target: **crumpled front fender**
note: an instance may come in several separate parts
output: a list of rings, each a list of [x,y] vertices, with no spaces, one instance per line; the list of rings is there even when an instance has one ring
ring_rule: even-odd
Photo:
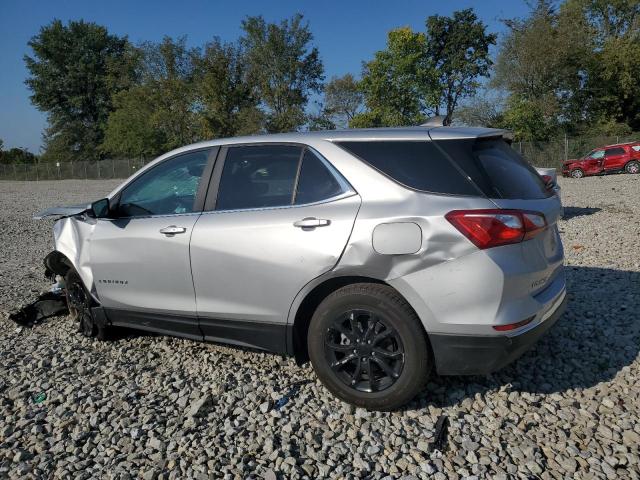
[[[92,269],[90,262],[90,252],[89,243],[96,224],[96,220],[86,216],[81,217],[67,217],[56,221],[53,228],[54,234],[55,250],[59,252],[66,257],[78,273],[88,290],[97,298]]]

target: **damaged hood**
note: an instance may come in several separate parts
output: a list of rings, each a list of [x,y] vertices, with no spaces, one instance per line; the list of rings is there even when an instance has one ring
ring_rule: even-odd
[[[44,210],[34,215],[33,219],[39,220],[48,217],[58,217],[62,218],[77,215],[83,213],[89,209],[91,205],[90,203],[85,203],[76,205],[52,207]]]

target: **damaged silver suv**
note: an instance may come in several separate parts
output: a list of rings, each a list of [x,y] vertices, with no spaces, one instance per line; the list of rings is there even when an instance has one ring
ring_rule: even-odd
[[[85,335],[103,338],[110,326],[122,326],[199,340],[229,343],[294,355],[299,362],[310,360],[321,381],[340,399],[372,409],[391,410],[410,400],[422,389],[432,369],[441,375],[484,374],[503,367],[528,349],[559,318],[565,303],[563,251],[556,224],[562,205],[542,179],[510,146],[506,133],[499,130],[424,126],[406,128],[335,131],[267,135],[202,142],[166,153],[130,178],[106,198],[85,206],[51,208],[37,216],[61,216],[54,226],[55,249],[44,261],[49,270],[65,277],[69,304]]]

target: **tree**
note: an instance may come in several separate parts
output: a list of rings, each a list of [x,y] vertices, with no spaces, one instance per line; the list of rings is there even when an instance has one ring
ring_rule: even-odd
[[[317,48],[312,46],[313,36],[307,24],[303,24],[303,16],[298,14],[288,20],[284,20],[278,24],[267,23],[262,16],[248,17],[241,23],[244,34],[240,42],[246,52],[248,64],[248,79],[255,86],[256,96],[260,98],[265,115],[265,129],[269,132],[278,132],[296,130],[306,122],[305,108],[312,93],[321,91],[323,78],[323,67]]]
[[[255,95],[255,90],[248,80],[247,71],[246,56],[239,45],[223,43],[217,38],[205,46],[203,54],[195,58],[195,83],[196,99],[198,106],[197,112],[201,129],[201,135],[205,138],[217,138],[256,133],[261,130],[262,120],[262,113],[258,107],[258,100]]]
[[[436,102],[437,95],[434,89],[434,73],[426,58],[425,34],[413,32],[408,26],[390,31],[388,35],[386,49],[375,53],[374,59],[364,64],[360,85],[363,93],[367,111],[356,115],[352,118],[351,127],[368,127],[414,125],[422,122],[429,107]]]
[[[46,112],[49,122],[45,143],[47,147],[54,145],[59,159],[73,159],[94,160],[100,157],[98,146],[102,143],[103,131],[112,108],[111,97],[125,82],[121,78],[134,76],[128,56],[129,44],[127,38],[109,34],[105,27],[82,21],[71,21],[65,26],[57,19],[43,28],[27,43],[33,51],[33,56],[25,55],[24,59],[30,75],[25,83],[32,92],[31,101],[40,110]]]
[[[414,125],[422,122],[427,115],[444,113],[444,124],[449,125],[460,101],[474,94],[480,86],[479,78],[488,77],[492,63],[489,54],[489,47],[496,43],[496,34],[486,33],[486,27],[477,17],[471,8],[455,12],[451,18],[437,15],[426,18],[426,33],[414,32],[407,27],[389,31],[386,50],[376,52],[374,59],[365,64],[361,84],[368,111],[353,118],[353,126]]]
[[[434,105],[435,115],[440,115],[441,109],[444,114],[444,125],[450,125],[455,110],[461,99],[471,96],[476,92],[480,85],[479,78],[489,76],[489,70],[492,64],[489,54],[489,47],[496,44],[496,34],[486,33],[486,26],[481,22],[471,8],[454,12],[452,17],[436,15],[428,17],[426,24],[426,50],[427,60],[437,75],[437,85],[439,89],[439,97]]]
[[[538,0],[527,18],[504,21],[509,30],[501,44],[497,59],[493,85],[507,92],[512,98],[507,102],[511,111],[504,118],[515,122],[513,128],[539,139],[544,139],[540,135],[552,135],[560,130],[571,131],[588,116],[589,100],[584,88],[593,45],[593,36],[583,16],[575,9],[567,8],[566,4],[558,11],[550,0]],[[533,122],[528,127],[523,124],[527,121]]]
[[[166,136],[158,124],[158,112],[155,106],[160,103],[157,92],[151,86],[139,85],[118,93],[114,97],[113,101],[115,109],[109,117],[105,133],[105,138],[101,147],[104,152],[110,155],[129,158],[152,158],[162,153],[167,143]]]
[[[150,157],[193,142],[199,139],[195,110],[194,67],[193,62],[196,52],[186,46],[186,38],[173,39],[167,36],[159,43],[145,42],[138,48],[141,61],[138,74],[140,83],[114,96],[115,111],[110,115],[105,130],[105,137],[101,149],[106,154],[133,157]]]
[[[347,74],[342,77],[332,77],[330,81],[324,86],[324,94],[325,104],[324,108],[325,114],[333,124],[341,127],[346,128],[356,115],[361,112],[363,105],[363,96],[358,83],[355,79],[352,74]]]
[[[475,96],[467,103],[458,108],[452,120],[452,124],[459,124],[467,126],[494,128],[502,128],[504,124],[503,112],[504,108],[504,99],[500,98],[486,91]]]

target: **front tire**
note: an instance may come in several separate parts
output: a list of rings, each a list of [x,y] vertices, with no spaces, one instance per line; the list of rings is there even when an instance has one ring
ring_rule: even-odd
[[[424,388],[432,366],[430,348],[419,318],[410,306],[397,292],[387,285],[361,283],[346,286],[332,293],[318,306],[311,320],[307,338],[309,355],[315,371],[322,382],[334,395],[351,404],[373,410],[393,410],[405,404]]]
[[[83,282],[77,271],[72,268],[70,268],[65,277],[66,299],[71,318],[78,323],[78,332],[87,337],[95,337],[100,340],[105,340],[106,336],[105,326],[95,320],[91,310],[94,302],[91,296],[85,287]]]
[[[627,163],[625,167],[625,171],[630,174],[636,174],[640,173],[640,162],[636,161],[631,161]]]
[[[583,178],[585,175],[583,170],[579,169],[575,169],[570,172],[571,177],[577,179]]]

